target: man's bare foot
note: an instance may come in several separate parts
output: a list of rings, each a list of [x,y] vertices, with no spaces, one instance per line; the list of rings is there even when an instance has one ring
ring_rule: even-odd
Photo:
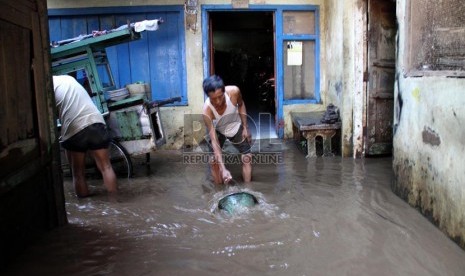
[[[108,197],[109,201],[114,203],[121,202],[122,202],[119,197],[118,194],[118,192],[108,192]]]
[[[91,197],[95,195],[94,193],[89,193],[85,194],[77,194],[75,195],[79,198],[84,198]]]

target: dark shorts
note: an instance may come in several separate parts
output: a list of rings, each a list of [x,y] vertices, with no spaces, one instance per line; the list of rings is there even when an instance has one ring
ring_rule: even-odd
[[[111,139],[110,135],[105,124],[97,123],[89,126],[80,131],[69,139],[60,144],[67,150],[78,152],[85,152],[88,150],[95,150],[108,148],[110,143]]]
[[[246,154],[250,153],[251,147],[250,143],[245,138],[244,140],[242,136],[243,127],[242,124],[236,134],[232,137],[227,137],[217,131],[216,132],[220,145],[220,149],[221,147],[222,149],[227,138],[237,150],[242,154]],[[209,141],[208,145],[211,152],[213,152],[210,141]]]

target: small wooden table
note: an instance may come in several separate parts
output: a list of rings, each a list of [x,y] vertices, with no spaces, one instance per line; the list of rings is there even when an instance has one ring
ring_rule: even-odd
[[[323,156],[334,156],[332,145],[332,139],[337,133],[341,128],[341,122],[337,122],[333,124],[327,124],[321,123],[321,119],[325,112],[292,112],[291,114],[293,126],[293,134],[294,138],[298,143],[303,136],[307,141],[307,157],[317,157],[315,140],[319,135],[323,140]]]

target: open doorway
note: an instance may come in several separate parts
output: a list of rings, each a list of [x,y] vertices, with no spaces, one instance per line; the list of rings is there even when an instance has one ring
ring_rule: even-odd
[[[276,92],[274,79],[275,73],[275,53],[273,12],[252,12],[223,11],[219,12],[210,12],[209,16],[210,20],[210,72],[221,76],[227,85],[237,85],[241,90],[248,114],[258,127],[260,117],[260,137],[255,138],[276,138],[275,121],[276,108],[275,101]]]

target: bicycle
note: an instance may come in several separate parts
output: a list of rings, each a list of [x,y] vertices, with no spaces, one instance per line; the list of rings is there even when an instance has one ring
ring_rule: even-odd
[[[117,177],[121,177],[130,178],[133,176],[133,165],[130,156],[125,148],[116,140],[112,139],[110,143],[109,149],[110,161]],[[91,177],[100,176],[100,172],[98,169],[94,159],[88,152],[86,155],[86,176]],[[65,149],[61,148],[61,166],[64,176],[71,176],[71,169],[64,150]]]

